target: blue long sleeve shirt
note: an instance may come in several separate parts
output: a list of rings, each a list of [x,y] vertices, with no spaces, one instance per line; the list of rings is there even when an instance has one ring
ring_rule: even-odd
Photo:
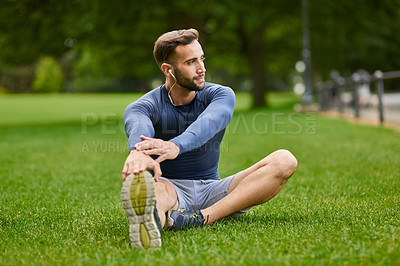
[[[228,87],[210,83],[206,83],[205,89],[198,91],[190,104],[179,106],[173,106],[169,100],[165,84],[149,92],[127,107],[124,116],[126,133],[129,139],[129,150],[134,149],[134,145],[141,141],[140,135],[156,138],[175,143],[181,149],[178,157],[172,160],[166,160],[160,163],[163,177],[174,179],[219,179],[218,166],[220,146],[226,127],[232,118],[235,102],[234,92]]]

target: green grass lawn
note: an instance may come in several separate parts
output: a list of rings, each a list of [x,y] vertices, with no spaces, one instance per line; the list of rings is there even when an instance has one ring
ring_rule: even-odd
[[[232,174],[251,165],[276,149],[284,148],[293,152],[299,163],[298,170],[276,197],[266,204],[254,208],[250,213],[236,220],[221,220],[210,226],[178,232],[166,232],[163,236],[163,247],[158,250],[134,250],[129,246],[128,221],[120,204],[121,171],[127,152],[127,140],[123,128],[122,116],[126,105],[137,98],[137,94],[50,95],[0,95],[0,265],[48,264],[194,265],[352,265],[357,264],[400,265],[400,132],[385,128],[357,125],[341,120],[327,118],[311,113],[297,114],[287,108],[298,100],[291,95],[273,94],[270,99],[272,108],[249,111],[250,96],[246,94],[238,94],[236,111],[223,142],[220,164],[220,173],[222,177]]]

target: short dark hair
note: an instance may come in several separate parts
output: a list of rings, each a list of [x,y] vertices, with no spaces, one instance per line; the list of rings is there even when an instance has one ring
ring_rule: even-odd
[[[177,30],[165,33],[158,38],[154,46],[153,53],[155,60],[160,67],[165,62],[169,62],[170,58],[175,52],[176,47],[179,45],[186,45],[191,43],[199,38],[199,34],[197,30],[191,28],[186,30]]]

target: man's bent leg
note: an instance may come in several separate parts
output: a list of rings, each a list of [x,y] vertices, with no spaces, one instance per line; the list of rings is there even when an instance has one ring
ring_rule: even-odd
[[[156,206],[160,219],[162,227],[164,227],[166,222],[166,212],[167,212],[171,209],[177,209],[179,204],[177,194],[173,185],[169,182],[165,180],[160,179],[159,181],[155,182],[156,188]]]
[[[273,198],[281,189],[288,179],[295,171],[297,167],[297,161],[293,155],[287,150],[279,150],[272,153],[254,165],[236,175],[232,181],[229,188],[228,195],[213,205],[201,211],[204,217],[208,217],[208,224],[234,213],[266,202]]]

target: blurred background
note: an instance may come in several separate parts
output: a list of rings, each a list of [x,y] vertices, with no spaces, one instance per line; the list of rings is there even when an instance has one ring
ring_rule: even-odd
[[[268,1],[256,0],[238,0],[172,1],[150,0],[146,1],[58,0],[0,0],[0,93],[39,93],[55,92],[66,93],[145,92],[163,83],[164,79],[153,58],[152,51],[155,40],[163,33],[174,29],[195,28],[200,32],[200,40],[206,55],[207,80],[230,86],[236,91],[248,91],[252,96],[252,107],[268,106],[268,92],[293,92],[303,99],[303,103],[311,103],[318,94],[317,84],[332,78],[332,73],[341,77],[349,77],[361,69],[372,75],[377,70],[388,72],[400,69],[400,0],[329,0],[325,1],[309,0]],[[385,80],[385,92],[400,91],[400,79]]]

